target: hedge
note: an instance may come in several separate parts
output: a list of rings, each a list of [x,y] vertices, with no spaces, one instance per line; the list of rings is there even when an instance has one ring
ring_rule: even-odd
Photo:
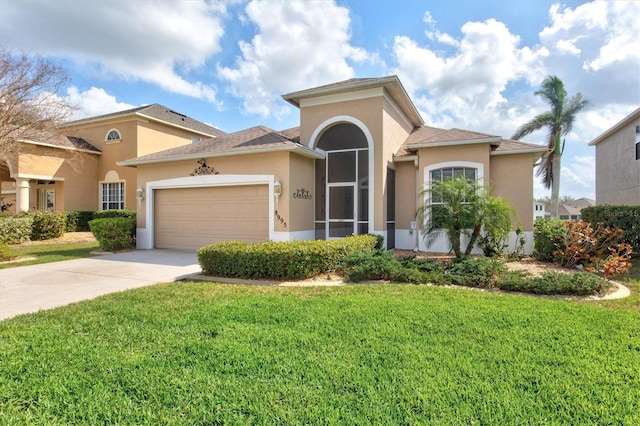
[[[629,244],[633,247],[634,257],[640,257],[640,206],[616,206],[604,205],[602,206],[593,206],[585,208],[581,212],[583,220],[593,224],[601,223],[605,226],[613,226],[626,230],[621,241]]]
[[[9,216],[7,217],[0,217],[0,243],[13,244],[19,244],[30,240],[32,230],[33,216],[23,216],[19,217]]]
[[[93,219],[118,218],[123,218],[136,219],[136,210],[118,209],[112,209],[110,210],[103,210],[95,211],[93,215]]]
[[[249,279],[305,279],[337,270],[345,256],[355,251],[372,251],[378,242],[378,238],[373,235],[360,235],[332,241],[318,240],[282,242],[269,242],[250,244],[237,241],[223,242],[204,247],[198,250],[198,260],[204,274],[208,275]]]
[[[31,236],[31,240],[35,241],[52,239],[61,237],[65,233],[66,219],[66,214],[63,212],[35,212],[33,215],[32,229]]]
[[[557,250],[563,250],[564,241],[567,231],[564,220],[556,219],[537,219],[534,224],[534,257],[541,261],[552,262],[554,259],[554,252]]]
[[[66,226],[67,232],[90,232],[89,222],[94,219],[94,211],[67,211],[66,214]]]
[[[122,250],[131,247],[135,246],[136,220],[131,218],[123,217],[111,217],[113,218],[95,219],[89,222],[90,229],[99,243],[101,249],[110,252]]]

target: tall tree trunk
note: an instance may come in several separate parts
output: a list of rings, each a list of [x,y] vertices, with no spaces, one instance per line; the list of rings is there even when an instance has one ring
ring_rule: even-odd
[[[558,210],[559,202],[560,177],[561,171],[561,155],[556,154],[552,160],[552,176],[551,209],[551,217],[555,219],[559,218]]]

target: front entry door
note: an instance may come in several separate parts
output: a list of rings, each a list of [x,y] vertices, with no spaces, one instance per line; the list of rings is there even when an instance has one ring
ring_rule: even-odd
[[[328,219],[328,238],[342,238],[356,233],[355,224],[355,215],[357,208],[355,194],[355,184],[340,183],[342,184],[330,184],[328,189],[329,193],[327,211],[329,212]]]

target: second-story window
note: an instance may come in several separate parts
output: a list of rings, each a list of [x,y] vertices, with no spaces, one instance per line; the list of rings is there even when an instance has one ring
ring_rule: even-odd
[[[637,126],[636,127],[636,160],[640,160],[640,125],[639,125]]]
[[[106,139],[107,141],[111,141],[120,140],[121,138],[121,136],[118,130],[114,129],[108,132]]]

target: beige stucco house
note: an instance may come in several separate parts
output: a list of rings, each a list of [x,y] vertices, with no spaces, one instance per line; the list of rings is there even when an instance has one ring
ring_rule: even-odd
[[[14,154],[0,163],[0,175],[3,203],[11,205],[11,211],[44,210],[54,211],[97,210],[119,208],[136,209],[136,169],[117,165],[118,161],[217,137],[225,133],[219,130],[158,104],[147,106],[72,122],[65,125],[63,129],[67,137],[53,136],[36,141],[23,140]]]
[[[640,205],[640,107],[589,143],[590,146],[595,146],[596,152],[596,204],[601,205]]]
[[[443,180],[455,174],[464,174],[494,188],[494,194],[508,200],[516,210],[515,219],[524,229],[531,251],[533,215],[533,167],[545,147],[504,139],[499,136],[458,129],[441,129],[427,126],[397,76],[381,78],[355,79],[287,94],[282,97],[300,110],[300,126],[282,132],[259,126],[233,133],[153,152],[142,149],[124,161],[116,161],[119,178],[136,179],[135,187],[144,190],[138,206],[138,248],[195,249],[217,241],[234,240],[253,241],[340,238],[351,234],[372,233],[384,235],[387,247],[439,251],[449,251],[444,239],[427,249],[420,234],[421,224],[416,219],[416,210],[426,201],[422,191],[435,180]],[[99,178],[107,180],[107,169],[99,169]],[[109,133],[110,126],[105,124],[101,129],[103,137]]]

